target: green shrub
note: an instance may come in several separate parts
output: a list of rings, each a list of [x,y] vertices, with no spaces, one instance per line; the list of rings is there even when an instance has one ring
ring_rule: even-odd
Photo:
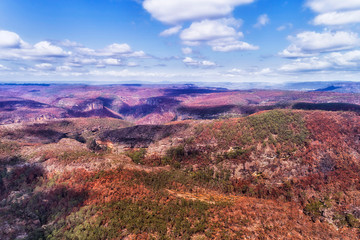
[[[19,145],[17,143],[8,141],[9,142],[0,141],[0,154],[7,154],[5,155],[11,154],[15,152],[19,149]]]
[[[342,227],[346,226],[354,228],[359,228],[360,226],[360,221],[353,215],[349,213],[345,214],[346,213],[338,213],[334,215],[333,219],[335,223],[338,227]]]
[[[217,156],[217,162],[220,162],[226,159],[233,160],[231,159],[236,159],[242,156],[248,152],[248,150],[247,149],[243,149],[240,147],[235,147],[230,151],[226,152]]]
[[[139,164],[143,164],[143,160],[145,159],[146,154],[146,150],[145,148],[141,148],[138,150],[130,150],[125,152],[125,155],[131,158],[134,163]]]
[[[180,145],[178,146],[169,148],[166,153],[166,156],[173,160],[180,161],[182,161],[186,154],[184,145]]]
[[[313,200],[305,206],[304,211],[305,214],[311,216],[313,220],[314,220],[321,216],[323,211],[326,207],[324,203],[318,200]]]
[[[359,221],[354,215],[350,214],[346,214],[345,218],[347,223],[348,223],[348,226],[355,228],[356,228],[360,227],[360,223]]]
[[[95,207],[85,207],[76,213],[73,213],[64,220],[58,222],[48,234],[48,239],[113,239],[126,236],[130,233],[138,234],[143,232],[155,234],[160,239],[190,239],[192,235],[205,232],[208,227],[208,223],[209,213],[207,212],[209,205],[199,201],[190,201],[183,199],[178,200],[173,200],[165,205],[154,201],[142,201],[134,202],[130,200],[122,200]]]
[[[295,113],[288,111],[274,110],[268,112],[248,117],[247,120],[250,128],[252,129],[253,137],[258,140],[267,139],[273,144],[277,142],[281,143],[286,142],[292,142],[298,145],[303,145],[305,141],[308,136],[308,132],[305,126],[305,123],[300,114]],[[272,136],[275,135],[276,139]]]
[[[103,156],[105,153],[103,152],[97,153],[89,151],[83,150],[79,151],[72,151],[64,152],[57,156],[57,157],[61,162],[66,164],[71,163],[75,161],[82,160],[87,160],[89,159]]]

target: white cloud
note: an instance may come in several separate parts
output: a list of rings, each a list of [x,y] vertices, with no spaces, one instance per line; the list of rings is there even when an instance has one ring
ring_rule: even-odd
[[[1,64],[0,65],[0,70],[11,70],[9,68]]]
[[[331,63],[328,62],[320,59],[316,57],[312,57],[314,58],[298,59],[289,64],[286,64],[282,66],[279,70],[285,72],[293,72],[312,71],[318,71],[327,69],[331,67]]]
[[[88,48],[84,47],[77,47],[73,49],[79,54],[83,55],[96,56],[97,54],[95,50],[93,49]]]
[[[274,73],[272,72],[274,71],[269,68],[265,68],[261,69],[257,68],[251,69],[244,69],[234,68],[230,70],[225,73],[229,76],[240,76],[238,75],[246,76],[263,76],[268,75]]]
[[[71,41],[67,39],[63,41],[61,41],[60,40],[59,45],[65,47],[83,47],[81,44],[73,41]]]
[[[245,42],[237,40],[236,38],[227,38],[223,39],[220,39],[213,41],[208,42],[209,45],[212,46],[212,50],[215,51],[223,52],[238,51],[255,50],[257,50],[260,48],[257,46],[255,46]]]
[[[353,23],[360,23],[360,10],[355,10],[353,11],[333,12],[324,13],[317,16],[315,18],[312,22],[316,25],[343,25]]]
[[[49,61],[50,59],[57,58],[64,58],[69,56],[73,53],[64,50],[60,47],[56,46],[51,43],[47,41],[42,41],[32,46],[28,44],[19,48],[3,48],[0,52],[0,59],[9,60],[19,60],[17,59],[28,60]]]
[[[337,67],[344,67],[359,66],[360,64],[360,50],[355,50],[353,51],[346,52],[344,53],[336,52],[332,53],[327,56],[324,58],[331,62]]]
[[[127,65],[129,67],[135,67],[139,65],[138,63],[134,62],[128,62]]]
[[[161,36],[165,37],[177,34],[182,28],[182,26],[178,25],[179,26],[172,27],[168,29],[167,29],[160,33],[160,37]]]
[[[306,5],[314,11],[320,14],[312,21],[316,25],[330,25],[328,26],[337,25],[344,25],[354,23],[360,23],[360,0],[308,0]]]
[[[129,45],[125,43],[120,44],[118,43],[114,43],[102,49],[98,50],[96,50],[84,47],[77,47],[73,48],[73,51],[81,56],[86,55],[90,57],[107,57],[107,58],[111,57],[115,58],[116,57],[120,58],[122,57],[129,58],[133,57],[134,58],[148,58],[149,56],[143,51],[133,51]]]
[[[138,58],[149,58],[149,56],[143,51],[136,51],[134,52],[129,53],[122,55],[125,57],[131,58],[129,57]]]
[[[97,64],[98,62],[98,60],[94,58],[88,58],[84,56],[82,57],[78,57],[74,58],[69,61],[72,65],[73,64],[80,66],[89,65]]]
[[[0,30],[0,48],[19,48],[24,47],[27,45],[19,36],[19,35],[13,32],[2,30]]]
[[[56,71],[61,72],[71,72],[73,69],[71,67],[67,66],[58,66],[57,68],[56,66]]]
[[[182,48],[182,53],[186,55],[192,54],[193,51],[192,48],[188,47],[184,47],[186,48]]]
[[[180,34],[181,39],[185,42],[197,42],[213,40],[215,39],[233,37],[238,35],[242,35],[242,33],[238,33],[231,23],[237,21],[234,19],[223,19],[219,20],[204,20],[200,22],[196,22],[192,23],[190,27],[182,31],[181,36]]]
[[[106,65],[115,66],[119,66],[124,64],[120,61],[122,60],[111,58],[106,58],[108,59],[103,59],[101,62],[102,64]]]
[[[102,49],[96,50],[86,47],[81,44],[69,40],[59,41],[41,41],[33,45],[25,43],[18,34],[12,32],[0,30],[0,60],[10,61],[15,64],[20,71],[42,75],[56,74],[57,72],[62,76],[71,76],[86,72],[90,69],[101,68],[112,66],[135,67],[139,64],[129,60],[135,58],[143,58],[141,59],[151,58],[143,51],[133,51],[129,45],[125,43],[120,44],[116,43],[109,45]],[[0,70],[8,70],[5,66],[1,65]]]
[[[37,64],[34,66],[38,69],[43,70],[49,70],[53,69],[53,65],[49,63],[42,63],[41,64]]]
[[[121,44],[115,43],[108,46],[102,51],[97,54],[100,55],[105,55],[103,56],[112,55],[116,55],[120,54],[131,53],[132,52],[131,47],[127,44]]]
[[[33,49],[25,50],[24,51],[33,56],[55,57],[63,57],[68,56],[72,53],[71,52],[67,52],[62,49],[63,48],[58,47],[47,41],[42,41],[34,45]]]
[[[241,26],[242,21],[232,18],[224,18],[226,19],[210,20],[204,20],[200,22],[195,22],[191,24],[189,28],[185,29],[181,32],[180,37],[184,44],[191,46],[196,46],[202,44],[206,44],[212,47],[212,51],[219,51],[224,52],[240,50],[255,50],[259,48],[245,42],[239,41],[239,38],[243,37],[243,33],[236,30]]]
[[[320,33],[308,31],[300,33],[295,36],[289,36],[288,39],[292,42],[290,46],[281,52],[280,55],[284,57],[302,57],[311,56],[319,53],[333,51],[344,50],[353,48],[359,45],[360,41],[357,34],[353,32],[346,32],[342,31],[332,32],[326,32]]]
[[[211,68],[217,66],[216,63],[209,61],[205,60],[201,61],[195,60],[194,59],[190,57],[186,57],[184,60],[183,58],[183,62],[186,66],[197,67]]]
[[[254,2],[254,0],[188,0],[145,0],[143,3],[143,7],[156,19],[164,23],[170,24],[174,24],[185,21],[191,21],[204,19],[211,18],[218,18],[223,17],[229,15],[233,11],[236,6],[247,4]]]
[[[119,77],[124,77],[122,78],[131,77],[143,77],[148,78],[146,77],[164,78],[168,78],[176,76],[176,74],[172,74],[159,72],[151,72],[147,71],[145,72],[137,71],[139,72],[131,71],[127,70],[129,69],[123,69],[125,70],[117,71],[105,71],[93,70],[88,73],[88,75],[96,76],[100,76]]]
[[[259,16],[257,20],[257,22],[254,26],[254,27],[259,28],[266,25],[270,22],[270,20],[267,14],[263,14]]]
[[[298,72],[321,71],[360,71],[359,66],[360,68],[360,50],[356,50],[350,51],[344,53],[340,52],[335,52],[327,54],[321,57],[314,57],[297,59],[288,64],[286,64],[279,68],[280,71],[285,72]]]
[[[358,0],[308,0],[306,4],[309,8],[310,7],[313,11],[321,13],[334,11],[343,10],[348,10],[356,8],[360,8],[360,1]]]
[[[239,38],[243,37],[243,33],[236,30],[241,26],[242,22],[229,16],[236,6],[253,3],[256,0],[170,0],[144,0],[143,6],[154,18],[164,23],[171,24],[178,24],[185,21],[195,21],[187,28],[180,33],[180,38],[185,45],[192,46],[197,46],[203,44],[211,46],[213,51],[219,51],[224,52],[242,50],[254,50],[259,48],[245,42],[239,41]],[[178,26],[163,31],[160,35],[165,36],[176,34],[182,29]],[[260,24],[265,25],[270,21],[266,14],[260,17]],[[230,44],[230,46],[225,45]]]
[[[291,29],[293,26],[293,24],[289,23],[282,25],[277,28],[277,31],[283,31],[287,29]]]
[[[228,71],[229,74],[238,75],[242,75],[247,73],[248,72],[242,69],[236,68],[234,68]]]

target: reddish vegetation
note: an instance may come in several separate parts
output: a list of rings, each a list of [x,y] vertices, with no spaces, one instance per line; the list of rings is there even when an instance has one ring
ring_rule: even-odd
[[[57,179],[57,184],[66,184],[67,187],[76,191],[84,191],[88,193],[88,197],[84,203],[85,205],[102,204],[126,199],[130,199],[136,201],[140,201],[154,196],[152,192],[147,189],[143,184],[134,184],[135,178],[132,171],[119,169],[117,170],[94,172],[90,172],[79,169],[76,173],[72,172],[67,172]]]
[[[126,86],[109,87],[100,92],[97,86],[79,86],[83,91],[60,86],[23,86],[16,88],[1,87],[18,98],[34,100],[52,107],[74,111],[85,115],[106,108],[115,115],[134,122],[155,123],[178,120],[164,125],[136,125],[122,120],[109,118],[76,118],[18,125],[5,125],[0,128],[0,221],[5,223],[0,226],[0,239],[15,239],[21,235],[34,239],[160,239],[166,237],[170,239],[358,239],[360,224],[360,116],[355,112],[306,111],[285,109],[268,111],[259,111],[284,101],[291,102],[301,98],[311,102],[330,102],[334,100],[359,104],[357,95],[329,93],[270,91],[233,91],[192,88],[154,88]],[[252,106],[246,109],[257,113],[244,117],[231,118],[223,113],[239,114],[243,109],[240,104]],[[210,117],[223,117],[215,120],[181,120],[185,118]],[[44,105],[30,102],[35,105],[31,111],[39,113]],[[15,105],[8,112],[16,114],[23,106]],[[282,108],[291,107],[285,104]]]

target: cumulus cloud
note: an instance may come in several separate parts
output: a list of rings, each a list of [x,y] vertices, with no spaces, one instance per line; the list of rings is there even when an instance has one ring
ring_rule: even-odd
[[[180,32],[180,38],[185,45],[192,46],[197,46],[203,44],[211,46],[212,50],[224,52],[243,50],[254,50],[259,48],[238,39],[243,37],[243,33],[237,30],[241,25],[243,21],[229,17],[235,7],[242,5],[252,3],[256,0],[199,0],[195,1],[191,0],[144,0],[143,7],[156,19],[167,24],[177,25],[162,32],[159,36],[169,36]],[[265,13],[259,19],[261,25],[265,25],[270,21]],[[187,28],[181,31],[180,23],[191,20],[191,25]]]
[[[311,9],[319,14],[312,22],[316,25],[342,25],[354,23],[360,23],[360,1],[356,0],[308,0],[306,4]]]
[[[160,33],[160,37],[161,36],[165,37],[177,34],[182,28],[182,26],[178,25],[179,26],[172,27],[168,29],[167,29]]]
[[[0,59],[7,60],[15,60],[19,59],[26,60],[31,60],[48,61],[55,58],[64,58],[69,56],[73,53],[64,50],[60,47],[56,46],[51,43],[47,41],[42,41],[32,46],[31,45],[27,45],[23,47],[17,48],[3,48],[0,52]]]
[[[254,0],[188,0],[145,0],[143,3],[143,7],[156,19],[164,23],[169,24],[176,24],[180,22],[187,21],[193,21],[202,19],[213,18],[218,18],[223,17],[229,15],[233,11],[236,6],[247,4],[254,2]]]
[[[354,51],[344,52],[346,53],[335,52],[329,55],[325,57],[334,64],[338,66],[348,67],[349,66],[359,66],[360,64],[360,50],[355,50]]]
[[[189,43],[195,43],[203,41],[208,41],[221,38],[225,38],[237,36],[241,36],[244,35],[240,32],[238,33],[234,27],[233,28],[234,23],[239,24],[235,19],[222,19],[220,20],[204,20],[200,22],[195,22],[191,24],[189,28],[183,30],[180,36],[183,41]]]
[[[186,66],[195,67],[212,68],[217,66],[216,63],[210,61],[204,60],[202,61],[196,60],[190,57],[185,57],[187,58],[183,59],[183,62]]]
[[[42,63],[41,64],[37,64],[34,66],[38,69],[43,70],[49,70],[53,69],[53,65],[49,63]]]
[[[107,58],[111,57],[116,58],[114,57],[122,58],[120,57],[131,58],[149,58],[149,57],[145,52],[141,51],[133,51],[131,47],[128,44],[124,43],[120,44],[118,43],[114,43],[110,45],[109,45],[102,49],[96,50],[81,46],[72,48],[73,52],[82,56],[88,56],[89,58],[100,57],[107,57]]]
[[[262,28],[260,27],[267,25],[270,21],[270,20],[267,14],[263,14],[259,16],[257,20],[257,22],[254,26],[254,27],[258,28]]]
[[[108,59],[104,59],[100,62],[103,64],[106,65],[115,66],[119,66],[124,64],[121,61],[121,60],[113,58],[106,58]]]
[[[108,53],[112,55],[120,54],[129,53],[132,51],[130,46],[127,44],[121,44],[115,43],[106,47],[103,52],[106,55]]]
[[[334,11],[341,10],[347,10],[356,8],[360,8],[360,1],[356,0],[308,0],[305,4],[313,10],[313,11],[321,13]]]
[[[335,52],[327,54],[321,57],[313,57],[297,59],[288,64],[286,64],[279,68],[280,71],[285,72],[301,72],[324,71],[359,71],[360,63],[360,50],[353,50],[355,51],[341,52]]]
[[[313,71],[319,71],[323,70],[328,69],[331,67],[331,63],[328,62],[315,57],[311,58],[303,59],[298,59],[289,64],[286,64],[279,68],[280,71],[289,72],[294,72]]]
[[[343,25],[353,23],[360,23],[360,10],[355,10],[353,11],[333,12],[324,13],[317,16],[315,18],[312,22],[316,25]]]
[[[242,22],[243,21],[232,18],[223,18],[225,19],[211,20],[204,20],[199,22],[195,22],[191,24],[189,28],[185,29],[181,32],[180,37],[184,44],[191,46],[196,46],[202,44],[206,44],[212,47],[212,50],[217,51],[225,52],[239,50],[255,50],[259,48],[245,42],[239,41],[239,38],[243,37],[243,33],[236,30],[241,26]]]
[[[21,39],[19,35],[13,32],[0,30],[0,60],[12,61],[15,64],[19,65],[19,70],[39,74],[50,74],[58,72],[62,77],[61,73],[72,74],[76,74],[83,73],[93,68],[120,67],[128,66],[132,67],[139,66],[131,59],[138,59],[151,58],[143,51],[133,51],[129,45],[125,43],[114,43],[97,50],[86,47],[79,43],[68,40],[62,41],[41,41],[32,45],[27,43]],[[2,64],[0,70],[7,70]]]
[[[236,51],[256,50],[260,49],[259,48],[258,46],[255,46],[245,42],[237,40],[236,38],[225,38],[223,39],[219,39],[208,42],[208,46],[209,44],[211,46],[213,51],[225,52]]]
[[[21,39],[18,34],[17,34],[13,32],[2,30],[0,30],[0,48],[17,48],[26,47],[28,44]]]
[[[292,42],[291,45],[280,53],[279,54],[284,57],[304,57],[313,56],[319,53],[326,52],[342,50],[350,49],[360,45],[360,40],[357,34],[353,32],[338,31],[336,32],[325,32],[319,33],[310,31],[306,31],[298,34],[295,36],[289,36],[288,39]]]
[[[56,46],[51,43],[47,41],[42,41],[34,45],[32,49],[25,49],[24,52],[26,52],[30,55],[35,56],[54,57],[63,57],[71,55],[71,52],[68,52],[64,51],[61,47]]]

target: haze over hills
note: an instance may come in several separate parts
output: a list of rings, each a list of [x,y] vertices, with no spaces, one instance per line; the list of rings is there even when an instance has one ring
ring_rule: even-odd
[[[139,84],[127,85],[73,85],[29,84],[19,85],[7,84],[0,85],[1,96],[0,101],[0,123],[9,123],[78,117],[109,117],[121,119],[138,124],[160,124],[176,120],[193,119],[209,119],[222,117],[230,115],[248,115],[258,111],[279,108],[292,108],[296,102],[321,103],[337,103],[360,104],[359,93],[348,93],[351,91],[356,92],[358,84],[354,83],[332,83],[328,88],[316,89],[320,87],[327,86],[319,83],[296,83],[288,87],[307,88],[314,87],[309,91],[263,90],[259,89],[249,90],[231,90],[224,88],[198,87],[194,85],[143,85]]]

